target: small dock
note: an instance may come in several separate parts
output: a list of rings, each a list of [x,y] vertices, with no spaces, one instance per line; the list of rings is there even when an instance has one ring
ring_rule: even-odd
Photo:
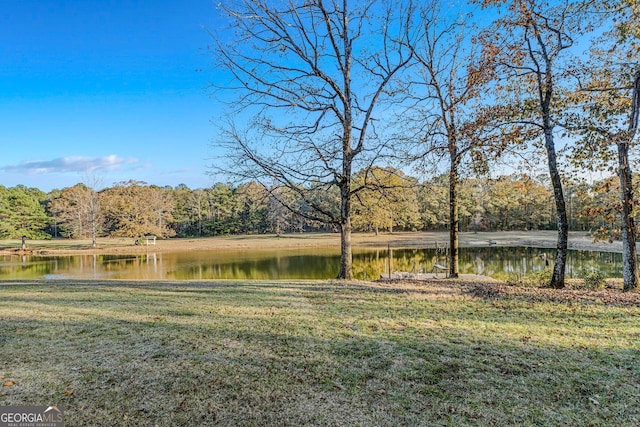
[[[393,264],[393,248],[388,244],[388,258],[384,269],[387,273],[380,275],[380,279],[387,280],[400,280],[404,279],[413,280],[428,280],[438,278],[446,278],[449,272],[449,267],[440,263],[441,256],[445,260],[449,253],[449,244],[435,241],[433,247],[436,253],[435,262],[431,267],[431,272],[428,272],[430,267],[422,268],[414,259],[413,267],[411,272],[394,271]],[[442,277],[438,275],[442,273]]]
[[[417,273],[399,272],[395,272],[390,275],[388,274],[384,274],[380,275],[380,279],[385,280],[430,280],[439,278],[441,279],[446,277],[446,274],[438,276],[436,273]]]
[[[380,280],[404,280],[427,281],[440,279],[441,280],[445,279],[449,280],[447,275],[438,275],[435,273],[417,273],[395,272],[391,275],[385,274],[380,275]],[[472,274],[460,274],[457,279],[470,280],[478,282],[499,283],[500,281],[488,276]],[[455,278],[450,280],[456,280]]]

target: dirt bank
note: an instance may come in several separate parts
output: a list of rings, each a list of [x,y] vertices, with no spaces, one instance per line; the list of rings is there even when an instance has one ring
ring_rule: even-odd
[[[129,254],[144,253],[151,249],[155,252],[176,252],[206,250],[217,250],[285,248],[302,248],[340,246],[340,234],[322,233],[305,234],[234,236],[188,239],[190,238],[157,240],[155,245],[134,245],[134,239],[99,239],[97,248],[91,248],[91,242],[87,240],[75,240],[63,239],[27,241],[27,251],[20,251],[20,240],[8,240],[0,241],[0,254],[6,255],[15,254],[33,254],[42,255],[65,254]],[[504,232],[460,233],[460,247],[489,246],[508,246],[552,248],[556,245],[557,234],[552,231],[532,231],[528,232]],[[444,232],[417,232],[407,233],[380,234],[358,233],[353,235],[353,243],[355,247],[412,247],[416,246],[425,247],[448,242],[448,234]],[[569,249],[608,251],[613,252],[621,252],[621,243],[595,242],[586,232],[571,232],[569,239]]]

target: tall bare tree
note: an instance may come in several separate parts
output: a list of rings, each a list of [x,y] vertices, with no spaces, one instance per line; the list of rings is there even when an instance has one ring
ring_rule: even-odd
[[[102,208],[101,208],[99,195],[96,190],[101,184],[100,178],[95,175],[87,174],[84,179],[84,183],[86,188],[85,197],[85,201],[87,214],[88,224],[92,241],[92,247],[97,248],[97,238],[98,234],[101,230],[103,222]]]
[[[225,161],[214,166],[247,181],[252,180],[262,183],[266,189],[284,186],[299,194],[305,205],[313,209],[302,213],[309,219],[335,225],[341,232],[341,258],[338,279],[352,279],[351,222],[352,196],[357,189],[352,186],[352,171],[372,164],[385,149],[378,136],[374,120],[383,118],[382,103],[393,94],[393,77],[412,59],[404,39],[411,16],[411,3],[380,0],[288,0],[277,2],[262,0],[237,0],[221,3],[220,9],[229,18],[230,30],[213,35],[216,61],[230,79],[217,81],[216,86],[226,90],[223,95],[229,102],[232,118],[223,125],[219,145],[225,148]],[[338,187],[341,196],[339,210],[327,209],[305,191],[311,187],[315,189]],[[247,124],[240,128],[238,121]]]
[[[444,9],[441,0],[429,0],[419,7],[420,31],[416,37],[408,37],[417,66],[407,76],[408,85],[405,92],[408,108],[400,120],[418,127],[409,135],[420,144],[418,157],[431,163],[439,163],[444,158],[447,165],[449,184],[449,218],[450,246],[449,277],[459,277],[459,193],[461,168],[464,159],[483,161],[487,150],[485,146],[487,140],[481,136],[488,115],[477,114],[482,110],[479,105],[483,92],[492,77],[492,62],[487,61],[475,39],[478,30],[471,24],[471,14],[456,14]]]
[[[52,201],[50,210],[55,211],[66,235],[75,238],[91,237],[92,241],[92,247],[97,247],[97,236],[101,231],[103,223],[103,218],[99,195],[94,189],[99,182],[94,178],[91,178],[80,184],[63,189],[57,197]]]

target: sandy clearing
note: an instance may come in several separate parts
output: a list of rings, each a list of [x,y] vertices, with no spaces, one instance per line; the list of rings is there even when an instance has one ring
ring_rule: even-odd
[[[307,234],[225,236],[209,238],[189,238],[158,240],[155,246],[135,245],[133,239],[99,239],[97,249],[91,248],[90,240],[74,240],[64,239],[27,241],[27,251],[20,251],[20,240],[0,240],[0,255],[27,254],[45,255],[64,254],[130,254],[145,253],[151,248],[156,252],[182,252],[187,251],[286,248],[333,247],[340,245],[340,236],[336,233],[306,233]],[[474,232],[460,233],[460,247],[483,246],[507,246],[552,248],[556,246],[557,234],[553,231],[522,231],[518,232]],[[384,233],[377,236],[372,233],[355,233],[352,239],[354,247],[400,247],[431,246],[448,242],[448,232],[408,232],[406,233]],[[611,252],[621,252],[621,242],[596,242],[585,232],[571,232],[569,238],[569,249],[606,251]]]

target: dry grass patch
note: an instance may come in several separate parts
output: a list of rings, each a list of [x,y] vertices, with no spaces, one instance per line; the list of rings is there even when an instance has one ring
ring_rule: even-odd
[[[27,240],[27,253],[34,253],[39,255],[70,254],[131,254],[144,253],[151,249],[155,252],[174,252],[208,250],[225,250],[326,247],[339,248],[340,238],[339,233],[293,233],[281,235],[238,235],[201,238],[174,238],[157,240],[156,245],[148,246],[144,245],[136,246],[134,238],[98,238],[98,249],[93,249],[91,239],[77,239]],[[484,233],[468,232],[460,233],[460,246],[488,246],[490,242],[499,246],[543,247],[554,247],[558,234],[551,231],[532,231],[530,232],[488,232]],[[389,244],[393,247],[432,247],[435,242],[448,242],[448,232],[399,232],[397,233],[354,233],[352,239],[355,247],[375,247],[386,248]],[[571,232],[569,244],[571,249],[581,249],[611,251],[621,252],[620,241],[613,244],[595,243],[591,237],[582,232]],[[21,240],[0,240],[0,254],[10,255],[20,253]]]
[[[0,285],[0,344],[3,350],[0,377],[16,384],[0,388],[0,405],[35,404],[58,404],[65,407],[68,425],[168,426],[221,425],[347,425],[392,426],[405,425],[634,426],[640,424],[640,307],[636,304],[618,304],[603,298],[544,298],[525,289],[507,289],[499,285],[444,281],[425,283],[237,282],[223,283],[43,283]]]

